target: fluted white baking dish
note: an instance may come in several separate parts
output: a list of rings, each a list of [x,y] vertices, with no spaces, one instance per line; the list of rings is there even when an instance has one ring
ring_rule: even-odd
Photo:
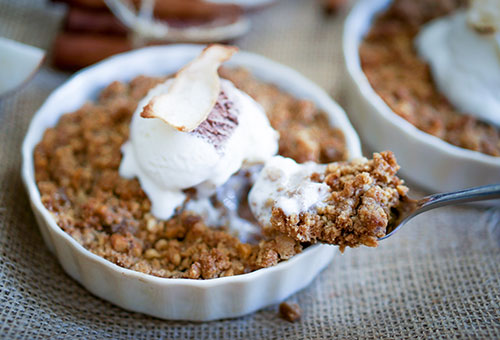
[[[88,251],[58,227],[50,212],[43,206],[34,178],[33,151],[46,129],[55,125],[62,114],[78,109],[84,102],[95,98],[99,91],[114,80],[127,81],[140,74],[153,75],[164,75],[173,73],[200,53],[203,46],[187,45],[171,45],[145,48],[115,56],[79,72],[52,93],[32,119],[22,147],[22,177],[43,237],[48,247],[55,255],[67,273],[94,294],[128,310],[139,312],[166,319],[206,321],[216,319],[240,316],[278,302],[308,285],[313,279],[332,259],[337,250],[334,246],[318,245],[309,247],[302,253],[273,267],[237,276],[204,280],[174,279],[159,278],[120,267]],[[242,66],[248,69],[258,78],[267,82],[271,82],[298,97],[310,99],[329,114],[332,124],[343,130],[351,158],[361,156],[359,139],[343,111],[322,89],[293,70],[263,57],[246,52],[238,52],[227,66]]]
[[[395,113],[391,109],[374,90],[361,68],[359,53],[359,46],[365,34],[370,28],[373,19],[391,4],[391,0],[360,0],[352,9],[345,22],[343,36],[343,50],[345,63],[347,71],[347,78],[345,82],[347,97],[347,105],[349,116],[357,130],[365,141],[375,150],[392,150],[395,154],[401,167],[401,173],[407,178],[432,192],[445,192],[463,188],[500,182],[500,158],[455,146],[420,130]],[[491,204],[498,204],[498,200],[494,200]]]

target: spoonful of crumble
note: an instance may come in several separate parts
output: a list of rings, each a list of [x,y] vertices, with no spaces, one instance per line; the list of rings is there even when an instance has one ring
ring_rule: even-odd
[[[464,190],[452,193],[432,195],[417,201],[409,198],[407,194],[409,190],[396,174],[400,168],[393,153],[389,151],[374,154],[372,159],[361,158],[346,162],[337,162],[324,165],[311,162],[302,164],[298,164],[291,159],[278,156],[267,162],[249,194],[250,207],[254,215],[262,226],[264,233],[275,230],[285,234],[300,242],[323,243],[338,245],[343,252],[346,247],[356,247],[361,245],[376,247],[379,241],[392,235],[410,219],[423,212],[445,205],[474,201],[500,198],[500,184]]]

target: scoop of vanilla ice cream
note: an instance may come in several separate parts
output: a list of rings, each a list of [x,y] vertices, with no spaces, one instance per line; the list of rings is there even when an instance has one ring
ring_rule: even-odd
[[[244,165],[263,163],[277,153],[279,134],[272,128],[262,107],[246,94],[238,90],[229,80],[221,80],[221,92],[227,100],[223,103],[217,103],[205,122],[192,132],[181,132],[159,119],[144,118],[140,115],[144,107],[153,97],[166,92],[172,84],[170,80],[152,89],[139,104],[132,118],[129,140],[122,147],[123,156],[119,171],[121,176],[127,178],[137,177],[143,189],[151,201],[153,215],[160,219],[167,219],[172,216],[176,208],[182,205],[186,197],[184,189],[195,187],[198,191],[198,197],[212,195],[217,187],[223,184]],[[218,114],[217,110],[231,110],[231,117]],[[226,129],[222,134],[217,131],[222,128]]]
[[[318,183],[311,180],[312,173],[324,173],[327,165],[308,162],[301,164],[296,163],[293,159],[280,156],[275,156],[267,162],[258,177],[249,193],[249,202],[250,208],[253,214],[262,226],[269,226],[273,207],[281,209],[285,215],[290,216],[308,212],[312,212],[317,208],[323,205],[325,200],[329,197],[330,193],[329,186],[324,183]]]
[[[500,33],[481,34],[468,24],[466,11],[460,10],[448,16],[436,19],[425,25],[417,36],[415,42],[419,54],[430,64],[433,77],[439,89],[455,107],[464,112],[473,115],[482,120],[500,127]]]

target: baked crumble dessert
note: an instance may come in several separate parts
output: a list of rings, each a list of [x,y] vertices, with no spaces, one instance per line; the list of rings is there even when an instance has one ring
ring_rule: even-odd
[[[184,199],[168,218],[158,218],[152,208],[153,203],[141,181],[141,175],[124,176],[120,174],[127,142],[136,143],[130,136],[135,124],[130,122],[142,113],[138,106],[153,88],[163,88],[169,77],[153,77],[139,76],[129,83],[115,82],[104,88],[95,102],[88,102],[75,112],[63,115],[55,127],[47,129],[34,154],[36,180],[43,204],[52,214],[59,226],[88,250],[122,267],[161,277],[176,278],[207,279],[246,273],[261,268],[272,266],[301,252],[308,244],[299,242],[279,232],[260,233],[244,238],[234,233],[232,223],[255,225],[245,199],[256,171],[252,166],[232,174],[226,183],[214,189],[215,180],[203,178],[202,185],[185,184],[191,187],[167,187],[166,191],[174,191]],[[260,82],[243,69],[221,69],[222,78],[215,102],[203,121],[188,133],[187,138],[194,143],[210,143],[216,151],[213,155],[223,158],[225,148],[219,149],[214,145],[229,145],[245,119],[241,108],[234,114],[241,96],[237,91],[247,93],[262,106],[270,124],[281,136],[274,151],[299,161],[332,162],[348,159],[342,131],[329,125],[327,115],[316,108],[313,103],[295,98],[272,85]],[[168,124],[157,118],[142,119],[167,126],[176,117],[166,117]],[[161,137],[158,153],[168,148],[169,141]],[[231,192],[236,208],[228,206],[226,191]],[[273,153],[263,149],[261,163]],[[161,181],[163,176],[153,174],[150,181]],[[214,78],[208,75],[205,79],[210,85]],[[197,172],[202,165],[198,165],[192,169]],[[244,163],[251,161],[247,153]],[[231,80],[235,87],[224,82]],[[275,138],[270,129],[268,136]],[[210,214],[216,211],[215,219]]]
[[[276,230],[298,241],[312,243],[319,242],[338,245],[342,251],[347,247],[355,247],[362,245],[374,247],[378,245],[378,239],[386,235],[386,228],[398,215],[397,211],[408,200],[407,195],[408,189],[396,175],[399,167],[392,152],[374,153],[372,161],[362,158],[346,162],[337,162],[322,165],[314,163],[297,164],[293,160],[277,156],[266,164],[249,194],[250,207],[265,230]]]
[[[500,60],[498,56],[499,36],[498,29],[500,16],[495,17],[499,4],[497,0],[471,1],[471,7],[466,9],[466,0],[394,0],[388,9],[374,21],[359,50],[362,68],[373,88],[394,112],[421,130],[457,146],[495,156],[500,156],[500,99],[498,95],[500,87]]]

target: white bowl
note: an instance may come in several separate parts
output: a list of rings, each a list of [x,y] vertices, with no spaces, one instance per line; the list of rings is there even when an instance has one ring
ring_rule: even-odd
[[[171,45],[145,48],[115,56],[79,72],[52,93],[33,118],[22,146],[22,178],[27,189],[34,213],[47,246],[56,256],[67,273],[94,294],[128,310],[139,312],[166,319],[205,321],[240,316],[278,302],[308,285],[313,279],[331,260],[336,252],[336,247],[321,245],[311,246],[302,253],[276,266],[237,276],[207,280],[171,279],[155,277],[120,267],[88,251],[57,225],[50,212],[43,206],[34,178],[33,151],[46,129],[55,125],[62,114],[76,110],[87,100],[94,99],[103,88],[114,80],[127,81],[140,74],[153,75],[166,75],[174,72],[198,55],[203,47],[194,45]],[[240,51],[232,59],[228,66],[242,66],[248,69],[261,80],[272,82],[297,97],[310,99],[329,114],[332,124],[343,130],[351,158],[362,156],[358,137],[341,108],[319,87],[296,72],[284,66],[257,55]]]
[[[500,182],[500,157],[495,157],[455,146],[420,130],[404,119],[393,112],[390,108],[374,90],[361,68],[359,53],[359,46],[365,34],[370,28],[373,18],[391,4],[391,0],[361,0],[352,9],[345,22],[343,36],[343,48],[347,74],[346,84],[348,111],[354,125],[365,141],[373,148],[377,150],[392,150],[395,154],[401,167],[401,172],[404,176],[432,192],[445,192],[463,188]]]

